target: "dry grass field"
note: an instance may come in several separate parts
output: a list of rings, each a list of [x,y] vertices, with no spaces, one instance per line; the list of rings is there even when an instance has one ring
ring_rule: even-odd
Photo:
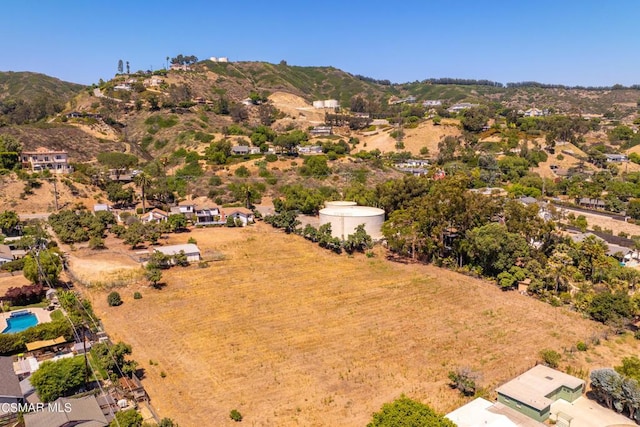
[[[447,372],[459,366],[469,366],[483,374],[481,385],[489,389],[533,366],[542,348],[567,349],[602,332],[600,327],[578,315],[512,292],[502,292],[495,285],[430,266],[403,264],[387,261],[381,248],[375,257],[335,255],[296,236],[288,236],[263,224],[245,229],[204,229],[171,237],[170,243],[184,243],[190,235],[197,240],[201,250],[222,252],[226,259],[210,263],[208,268],[175,268],[164,272],[165,289],[157,290],[134,284],[120,290],[124,303],[121,307],[107,307],[106,291],[90,290],[95,309],[113,338],[133,344],[133,356],[146,371],[145,384],[160,415],[174,418],[181,426],[233,425],[228,412],[236,407],[243,415],[247,426],[365,426],[373,412],[402,393],[429,404],[443,413],[462,403],[461,397],[447,386]],[[589,368],[589,363],[607,364],[606,353],[594,357],[566,359],[573,367]],[[141,291],[143,299],[133,300],[134,291]],[[621,354],[626,354],[633,342],[622,347]]]

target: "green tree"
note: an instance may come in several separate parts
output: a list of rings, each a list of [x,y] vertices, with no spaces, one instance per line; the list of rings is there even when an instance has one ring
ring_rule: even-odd
[[[109,427],[141,427],[144,420],[142,416],[135,409],[131,409],[126,411],[120,411],[116,412],[114,420],[110,423]]]
[[[99,163],[111,169],[115,169],[117,171],[121,171],[130,169],[138,164],[138,157],[134,155],[120,152],[104,152],[98,154],[97,159]]]
[[[636,356],[632,356],[623,358],[621,366],[614,366],[615,371],[622,375],[633,379],[640,382],[640,359]]]
[[[38,395],[43,402],[51,402],[62,396],[67,396],[84,384],[85,374],[85,365],[83,357],[75,357],[71,358],[65,358],[54,362],[50,361],[43,361],[37,371],[32,374],[30,378],[31,383],[37,391]]]
[[[618,322],[624,322],[629,320],[633,313],[633,309],[629,295],[623,292],[612,293],[610,292],[603,292],[594,296],[587,310],[592,319],[603,323]]]
[[[185,230],[187,226],[187,222],[186,217],[182,214],[173,214],[168,217],[167,221],[172,232],[177,232]]]
[[[158,427],[180,427],[171,419],[166,417],[162,419],[158,425]]]
[[[456,425],[451,421],[435,412],[428,406],[410,399],[403,395],[391,403],[384,404],[379,412],[373,414],[372,420],[366,427],[455,427]]]
[[[146,197],[145,192],[149,187],[152,183],[150,176],[145,173],[146,172],[141,172],[134,177],[134,181],[136,185],[140,188],[141,192],[141,197],[142,203],[143,213],[146,212]]]
[[[361,224],[356,227],[354,234],[349,234],[346,240],[343,245],[344,248],[347,253],[352,253],[355,251],[365,252],[364,251],[373,247],[372,237],[366,232],[364,224]]]
[[[475,228],[467,233],[467,244],[466,253],[471,263],[482,268],[484,274],[494,277],[504,271],[508,271],[511,267],[515,265],[516,261],[528,258],[529,254],[529,246],[526,240],[521,235],[514,233],[509,233],[506,226],[495,223],[488,223],[490,224]]]
[[[134,373],[138,363],[132,360],[127,360],[127,356],[131,354],[132,349],[131,345],[121,342],[115,344],[107,343],[99,343],[94,345],[91,350],[91,353],[93,357],[108,374],[118,377],[125,375],[130,377]]]
[[[6,235],[10,234],[20,223],[19,215],[14,211],[6,210],[0,213],[0,231]]]
[[[33,283],[46,284],[52,286],[56,284],[62,269],[62,262],[58,253],[51,250],[40,250],[36,255],[30,254],[25,257],[23,272],[24,277]]]
[[[136,246],[145,241],[145,235],[147,231],[142,223],[136,222],[128,227],[123,236],[124,242],[132,247],[134,250]]]
[[[300,174],[303,176],[319,178],[323,178],[329,175],[331,171],[327,163],[327,156],[317,156],[310,156],[305,159],[303,165],[300,169]]]
[[[147,265],[145,272],[145,276],[148,281],[150,282],[153,287],[157,288],[159,283],[162,279],[162,272],[159,268],[155,267],[149,267],[149,265]]]

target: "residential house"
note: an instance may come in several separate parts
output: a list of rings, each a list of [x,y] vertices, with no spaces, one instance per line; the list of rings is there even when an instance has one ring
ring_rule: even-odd
[[[21,390],[19,379],[14,371],[12,357],[0,357],[0,420],[6,416],[10,417],[12,415],[7,404],[13,404],[24,403],[24,396]]]
[[[458,113],[464,110],[475,107],[479,104],[463,103],[457,103],[450,107],[447,111],[451,113]]]
[[[416,97],[412,95],[408,96],[409,97],[399,99],[389,100],[389,104],[392,105],[402,104],[407,103],[411,104],[416,102]]]
[[[184,64],[172,63],[170,66],[170,70],[177,71],[190,71],[191,69],[189,65]]]
[[[25,427],[107,427],[108,423],[94,395],[90,395],[78,398],[69,398],[61,397],[39,411],[32,412],[24,414],[24,423]]]
[[[585,381],[561,372],[543,365],[538,365],[519,376],[497,388],[498,402],[537,421],[542,422],[550,418],[551,404],[556,400],[561,399],[571,402],[582,396],[585,388]]]
[[[243,227],[251,223],[255,222],[254,214],[250,209],[244,208],[236,208],[227,215],[227,219],[232,216],[236,222],[240,222]]]
[[[542,110],[535,108],[531,108],[523,112],[523,116],[526,117],[540,117],[544,116],[549,112],[546,110]]]
[[[605,209],[606,205],[605,201],[599,199],[587,198],[580,198],[578,201],[578,205],[585,207],[593,208],[598,209]]]
[[[313,155],[322,154],[323,150],[321,146],[317,145],[313,145],[311,146],[298,146],[296,151],[300,154],[305,155]]]
[[[610,162],[617,163],[624,162],[628,161],[628,157],[624,154],[605,154],[606,160],[606,162]]]
[[[156,246],[151,248],[150,251],[152,253],[157,251],[169,257],[172,257],[179,254],[182,250],[184,252],[189,262],[196,262],[201,259],[200,255],[200,251],[197,245],[189,243],[190,244],[185,244],[162,246]]]
[[[231,154],[234,155],[248,155],[249,153],[249,146],[239,145],[231,147]]]
[[[339,108],[340,106],[339,101],[338,101],[334,99],[329,99],[327,100],[321,100],[313,101],[313,107],[318,109],[327,108]]]
[[[158,76],[152,76],[151,78],[145,79],[143,83],[145,87],[157,87],[164,83],[164,79]]]
[[[68,163],[68,153],[64,151],[49,150],[43,147],[41,147],[34,151],[23,151],[21,155],[23,167],[30,168],[32,171],[37,172],[48,170],[53,173],[60,174],[68,173],[72,172],[72,168]]]
[[[192,219],[195,214],[195,205],[191,202],[187,201],[179,202],[179,205],[170,208],[170,214],[183,214],[188,219]]]
[[[541,423],[530,418],[525,415],[510,408],[498,402],[491,402],[482,398],[478,398],[444,416],[460,427],[478,427],[482,426],[493,427],[542,427],[546,424]]]
[[[105,204],[95,204],[93,207],[94,214],[95,212],[106,211],[111,211],[111,209],[109,205]]]
[[[426,100],[422,102],[423,107],[435,107],[443,105],[441,100]]]
[[[327,136],[332,135],[332,126],[314,126],[310,131],[311,135],[314,136]]]
[[[135,375],[131,378],[125,377],[121,377],[118,381],[118,386],[120,390],[124,393],[122,397],[139,402],[148,400],[148,396],[146,392],[139,379]]]
[[[140,221],[144,223],[158,223],[167,221],[169,214],[161,209],[155,208],[152,210],[147,212],[141,216]]]
[[[244,145],[239,145],[231,148],[231,154],[234,155],[240,155],[259,154],[260,152],[260,148],[258,147],[252,147]]]
[[[114,90],[119,91],[129,91],[133,88],[132,87],[129,83],[120,83],[122,84],[115,85],[113,88]]]
[[[0,245],[0,265],[13,261],[14,259],[11,249],[9,245]]]
[[[204,207],[198,208],[198,206],[195,210],[194,220],[194,224],[202,226],[211,225],[221,225],[225,224],[226,219],[223,212],[217,207],[207,208],[209,207]]]

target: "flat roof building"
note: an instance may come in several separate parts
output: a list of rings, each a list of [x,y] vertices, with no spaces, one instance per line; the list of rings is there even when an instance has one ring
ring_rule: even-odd
[[[538,365],[496,389],[499,402],[540,422],[549,418],[552,403],[559,399],[563,399],[571,403],[583,394],[585,386],[585,381],[543,365]]]

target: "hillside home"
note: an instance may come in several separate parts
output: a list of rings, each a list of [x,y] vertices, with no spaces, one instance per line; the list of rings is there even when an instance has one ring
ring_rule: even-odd
[[[192,219],[195,213],[195,205],[188,201],[183,201],[185,202],[180,202],[178,206],[170,207],[170,214],[183,214],[188,219]]]
[[[68,153],[64,151],[49,150],[43,147],[39,147],[36,151],[22,151],[21,156],[23,167],[30,168],[32,171],[37,172],[48,170],[53,173],[60,174],[69,173],[73,171],[72,167],[68,163]]]
[[[443,105],[441,100],[426,100],[422,102],[423,107],[435,107]]]
[[[152,210],[147,212],[141,216],[140,221],[144,223],[158,223],[167,221],[169,214],[161,209],[155,208]]]
[[[580,198],[577,203],[581,206],[586,207],[597,209],[604,209],[606,208],[606,204],[603,200],[590,198]]]
[[[339,101],[338,101],[334,99],[329,99],[327,100],[321,100],[313,101],[313,107],[317,109],[328,108],[339,108],[340,106]]]
[[[93,206],[93,210],[94,212],[107,211],[107,212],[111,211],[111,209],[109,205],[105,204],[96,204]]]
[[[544,116],[548,114],[548,110],[542,110],[535,108],[531,108],[523,112],[523,116],[526,117],[540,117]]]
[[[624,162],[628,161],[628,157],[624,154],[605,154],[606,160],[608,162],[612,162],[617,163]]]
[[[255,221],[253,212],[249,209],[245,208],[236,208],[227,215],[227,219],[232,216],[236,222],[240,222],[243,227]]]
[[[327,136],[332,135],[332,127],[330,126],[314,126],[310,131],[311,135],[314,136]]]
[[[207,208],[209,207],[196,207],[195,211],[194,220],[195,225],[199,225],[203,226],[208,225],[221,225],[225,224],[226,218],[223,212],[217,207]]]
[[[451,113],[458,113],[464,110],[478,106],[478,104],[464,103],[457,103],[450,107],[447,111]]]
[[[114,90],[119,91],[129,91],[133,88],[132,87],[129,83],[120,83],[122,84],[115,85],[113,88]]]
[[[323,154],[323,151],[321,146],[315,145],[311,145],[313,146],[298,146],[296,151],[300,154],[305,155],[314,155]]]
[[[170,66],[170,70],[177,71],[190,71],[191,69],[189,65],[183,64],[172,63]]]
[[[261,153],[259,147],[251,147],[244,145],[239,145],[231,148],[231,154],[234,155],[242,155],[257,154]]]
[[[142,84],[146,87],[157,87],[164,83],[164,79],[158,76],[152,76],[151,78],[145,79]]]
[[[550,418],[551,404],[556,400],[561,399],[571,402],[582,396],[585,388],[585,381],[561,372],[543,365],[538,365],[519,376],[497,388],[498,402],[537,421],[542,422]]]
[[[200,260],[200,251],[197,245],[193,244],[178,244],[180,245],[156,246],[151,248],[150,251],[152,253],[157,251],[169,257],[172,257],[179,254],[180,252],[184,252],[189,262],[196,262]]]
[[[411,104],[416,102],[416,97],[412,95],[408,96],[409,97],[399,99],[391,100],[389,100],[389,104],[392,105],[403,104],[408,103],[406,104]]]

